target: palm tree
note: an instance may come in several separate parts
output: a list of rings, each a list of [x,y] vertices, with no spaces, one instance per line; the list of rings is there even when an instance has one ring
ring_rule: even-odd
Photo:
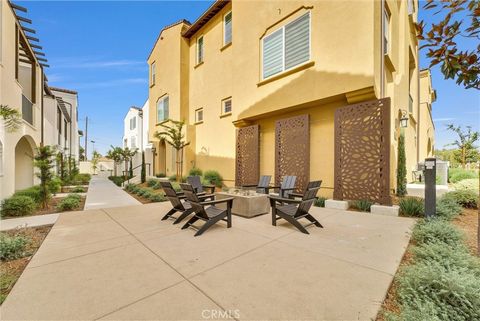
[[[22,119],[21,114],[18,110],[12,108],[5,105],[0,105],[0,117],[2,117],[4,121],[5,128],[10,132],[14,132],[15,131],[19,128],[22,123]]]
[[[111,147],[112,149],[107,152],[106,157],[114,161],[114,176],[117,176],[117,166],[123,159],[123,149],[120,147],[114,147],[112,144]]]
[[[125,169],[124,176],[126,181],[127,177],[126,179],[127,176],[129,171],[128,170],[128,165],[129,163],[135,155],[137,153],[137,149],[131,149],[127,147],[123,148],[125,149],[121,149],[122,160],[125,162]]]
[[[172,125],[160,124],[166,130],[154,133],[154,137],[166,142],[173,147],[176,151],[176,180],[179,181],[181,180],[183,172],[183,151],[186,146],[190,144],[190,142],[185,142],[185,137],[182,130],[184,125],[185,125],[184,121],[176,121],[169,119],[168,121],[172,123]]]
[[[454,141],[454,142],[446,146],[457,146],[460,154],[458,158],[459,162],[462,164],[462,168],[465,168],[465,164],[470,161],[470,159],[475,153],[476,147],[474,144],[479,138],[479,132],[472,131],[470,126],[466,126],[467,130],[465,131],[459,126],[456,127],[452,124],[447,125],[447,130],[450,130],[454,132],[458,135],[459,139]]]
[[[100,158],[101,158],[101,154],[94,150],[92,154],[92,158],[91,162],[92,164],[93,174],[96,175],[97,166]]]

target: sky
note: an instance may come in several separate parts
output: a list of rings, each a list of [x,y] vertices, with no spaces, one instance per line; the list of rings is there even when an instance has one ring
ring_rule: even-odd
[[[95,149],[104,154],[113,145],[122,145],[123,119],[130,106],[143,106],[148,96],[148,68],[146,60],[162,28],[181,19],[186,19],[193,22],[209,7],[212,1],[180,1],[15,1],[20,5],[25,6],[28,10],[27,17],[33,20],[33,25],[51,67],[45,70],[50,85],[79,91],[79,128],[85,130],[85,117],[89,118],[88,141],[95,140]],[[451,80],[445,80],[437,65],[432,69],[433,86],[437,91],[437,100],[433,105],[433,117],[436,129],[436,148],[441,149],[456,137],[445,129],[448,123],[465,126],[472,126],[474,130],[480,130],[480,91],[473,89],[465,89]],[[421,68],[428,67],[428,61],[422,51],[420,59]],[[420,19],[428,22],[433,19],[424,11],[420,10]],[[462,39],[460,45],[469,46],[473,43]],[[88,149],[93,151],[91,142]]]

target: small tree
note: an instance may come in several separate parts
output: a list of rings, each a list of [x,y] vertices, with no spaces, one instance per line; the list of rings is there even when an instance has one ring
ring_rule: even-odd
[[[79,160],[81,161],[85,161],[85,150],[81,145],[79,148]]]
[[[132,158],[130,158],[129,163],[129,178],[132,178],[133,176],[133,167]]]
[[[145,155],[144,151],[142,151],[142,155],[141,172],[141,183],[145,183],[146,179],[146,168],[145,159]]]
[[[182,130],[184,125],[185,125],[184,121],[179,121],[169,120],[171,123],[171,125],[162,124],[160,125],[166,129],[163,131],[157,132],[153,135],[162,141],[166,141],[170,145],[176,150],[176,180],[180,182],[183,175],[183,152],[185,147],[191,143],[189,142],[185,142],[185,137]]]
[[[129,161],[134,157],[137,152],[137,148],[133,150],[127,147],[125,147],[125,148],[121,150],[122,160],[124,161],[125,167],[124,175],[124,179],[127,180],[127,175],[131,174],[128,168]]]
[[[0,105],[0,117],[2,117],[3,118],[5,127],[8,132],[14,132],[19,128],[22,123],[22,118],[20,112],[17,110],[9,107],[5,105]]]
[[[108,151],[106,157],[114,161],[114,176],[117,176],[117,166],[123,159],[123,151],[121,147],[117,147],[111,146],[112,149]]]
[[[466,163],[476,161],[478,158],[478,152],[474,143],[479,139],[480,132],[472,131],[471,126],[466,126],[467,130],[465,131],[459,126],[456,127],[452,124],[447,125],[447,129],[454,132],[458,135],[459,139],[446,146],[456,146],[458,149],[454,156],[458,162],[462,165],[462,168],[465,168]]]
[[[407,192],[406,188],[407,180],[406,175],[407,177],[406,165],[405,142],[404,134],[403,133],[399,135],[398,147],[397,170],[397,187],[396,194],[400,197],[405,196]]]
[[[94,150],[92,154],[92,159],[91,161],[93,173],[95,175],[98,167],[99,159],[101,158],[101,154]]]
[[[50,197],[49,185],[52,180],[54,176],[52,169],[54,168],[54,162],[55,150],[50,146],[42,146],[37,149],[37,152],[34,158],[34,166],[39,170],[36,174],[40,181],[40,196],[41,204],[44,209],[48,207],[48,201]]]

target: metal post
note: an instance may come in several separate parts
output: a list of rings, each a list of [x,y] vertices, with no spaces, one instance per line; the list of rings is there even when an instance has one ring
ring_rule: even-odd
[[[426,158],[424,167],[425,189],[425,217],[430,218],[435,216],[436,208],[436,158]]]

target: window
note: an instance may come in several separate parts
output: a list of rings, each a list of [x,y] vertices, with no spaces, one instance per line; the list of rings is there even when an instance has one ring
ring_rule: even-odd
[[[135,136],[131,136],[131,149],[135,149],[136,147],[136,138]]]
[[[136,116],[130,119],[130,130],[134,130],[136,127]]]
[[[197,50],[196,59],[197,59],[196,63],[198,64],[203,62],[204,60],[204,43],[203,36],[200,36],[197,40]]]
[[[168,119],[169,115],[169,98],[168,96],[164,96],[157,101],[157,122],[160,122],[165,120]]]
[[[195,122],[198,123],[203,122],[203,108],[202,108],[195,110]]]
[[[156,72],[156,64],[154,61],[151,65],[151,77],[150,84],[153,86],[155,84]]]
[[[383,29],[384,37],[384,53],[385,55],[389,53],[389,49],[390,43],[389,44],[390,32],[390,15],[386,8],[385,10],[384,13],[384,31]]]
[[[124,145],[123,143],[124,147],[125,149],[128,145],[128,141],[126,137],[124,140]]]
[[[61,141],[62,127],[61,128],[62,122],[62,116],[61,112],[59,108],[57,108],[57,129],[58,135],[57,144],[60,145],[61,145]]]
[[[231,98],[227,98],[222,101],[222,115],[226,115],[231,113],[232,111],[232,100]]]
[[[290,69],[294,67],[310,60],[310,13],[307,13],[293,21],[276,31],[263,38],[262,43],[263,62],[262,64],[263,68],[262,75],[264,79],[286,70]]]
[[[65,145],[64,147],[68,146],[67,145],[67,122],[68,121],[64,120],[64,141]]]
[[[224,45],[230,44],[232,41],[232,13],[231,11],[225,15],[224,18]]]

